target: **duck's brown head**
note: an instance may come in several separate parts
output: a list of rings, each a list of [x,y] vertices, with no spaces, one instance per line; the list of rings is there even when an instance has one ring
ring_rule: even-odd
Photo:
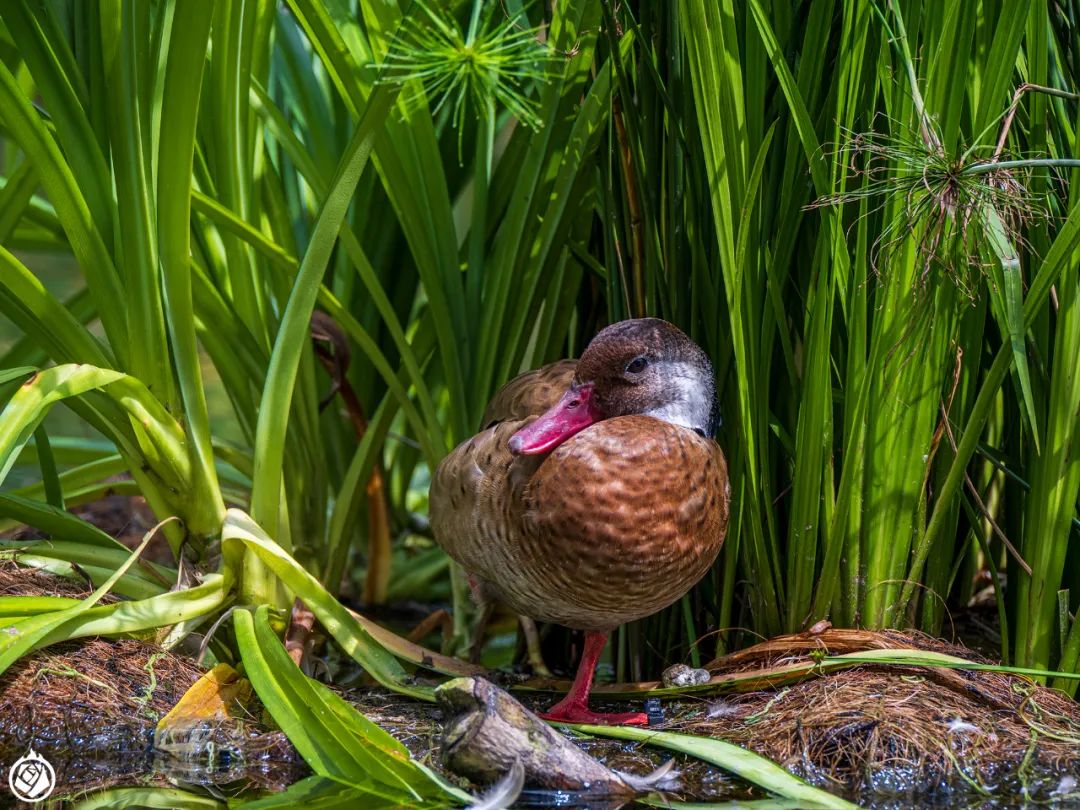
[[[691,429],[705,436],[713,436],[718,423],[713,369],[704,351],[674,325],[660,319],[647,318],[622,321],[605,328],[592,340],[579,360],[572,384],[557,404],[510,438],[509,447],[513,453],[528,455],[546,453],[593,423],[612,417],[643,414]]]

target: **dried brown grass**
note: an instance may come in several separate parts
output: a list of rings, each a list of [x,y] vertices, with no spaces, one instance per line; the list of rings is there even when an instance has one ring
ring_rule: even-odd
[[[666,703],[666,729],[722,739],[744,746],[821,785],[855,795],[899,794],[924,798],[1007,791],[1047,799],[1065,774],[1080,778],[1080,704],[1025,677],[996,672],[869,664],[821,675],[814,670],[819,657],[879,649],[917,649],[985,661],[967,649],[915,633],[828,630],[773,639],[708,664],[716,683],[736,691],[719,698]],[[164,779],[153,743],[153,727],[203,672],[192,660],[138,640],[89,640],[54,646],[21,660],[0,678],[0,762],[11,762],[31,745],[55,762],[64,783],[81,788]],[[192,760],[211,743],[219,750],[238,751],[238,763],[265,767],[245,770],[242,777],[265,785],[295,777],[296,754],[280,732],[270,732],[254,718],[232,725],[192,729]],[[405,743],[413,755],[436,767],[439,718],[436,709],[374,688],[344,694],[354,705]],[[50,594],[80,598],[89,592],[86,584],[0,561],[0,594]],[[659,762],[656,751],[606,740],[579,742],[608,765],[636,773]],[[731,789],[724,778],[702,762],[683,763],[687,798],[714,798]],[[196,769],[184,775],[187,782],[228,780],[230,763],[217,762],[218,774]],[[537,696],[527,702],[545,704],[551,699]]]
[[[1040,782],[1045,794],[1066,774],[1080,775],[1080,705],[1061,693],[1041,686],[1027,678],[999,672],[866,664],[854,668],[813,677],[780,687],[733,695],[695,705],[673,722],[670,729],[722,739],[744,746],[818,782],[850,791],[903,786],[922,792],[960,785],[980,793],[1008,784],[1034,792]],[[810,661],[823,653],[834,655],[873,649],[919,649],[984,662],[968,649],[915,633],[828,630],[816,635],[806,633],[774,639],[711,663],[713,675],[747,674]]]

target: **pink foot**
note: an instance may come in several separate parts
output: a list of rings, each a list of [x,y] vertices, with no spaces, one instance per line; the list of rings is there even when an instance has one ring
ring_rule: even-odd
[[[599,713],[589,710],[587,705],[562,700],[547,712],[539,714],[542,719],[553,722],[600,725],[625,725],[648,726],[648,715],[640,712],[614,713]]]

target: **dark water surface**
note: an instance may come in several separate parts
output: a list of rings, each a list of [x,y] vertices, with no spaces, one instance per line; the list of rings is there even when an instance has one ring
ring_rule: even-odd
[[[233,753],[215,752],[197,762],[156,755],[139,756],[128,751],[113,761],[97,755],[93,761],[55,760],[58,786],[52,799],[35,807],[93,809],[119,807],[142,807],[211,810],[239,807],[292,806],[286,785],[305,778],[309,784],[320,780],[309,775],[302,763],[266,761],[244,762]],[[961,776],[947,782],[926,785],[915,770],[896,767],[869,774],[860,791],[842,797],[863,807],[890,810],[915,807],[988,808],[1040,807],[1080,809],[1080,784],[1073,773],[1029,772],[1020,780],[1013,769],[998,784],[980,788]],[[585,792],[525,789],[513,806],[524,808],[589,808],[593,810],[616,810],[621,807],[660,807],[688,802],[715,807],[749,807],[758,810],[778,810],[799,807],[800,803],[774,799],[715,768],[701,769],[690,765],[679,793],[662,796],[656,794],[628,803]],[[382,806],[331,782],[325,790],[305,790],[303,807],[323,809]],[[7,767],[0,775],[4,789],[0,807],[31,807],[14,801],[7,789]],[[809,779],[819,787],[830,788],[824,779]]]

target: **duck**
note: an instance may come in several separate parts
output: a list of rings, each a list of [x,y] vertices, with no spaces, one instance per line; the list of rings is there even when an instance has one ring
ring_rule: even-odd
[[[474,594],[481,603],[498,601],[532,620],[556,623],[586,633],[579,666],[568,694],[540,717],[562,723],[647,725],[647,714],[591,712],[588,701],[596,667],[611,632],[621,625],[656,613],[678,600],[708,572],[722,547],[728,524],[730,494],[726,459],[715,438],[719,421],[714,370],[706,353],[677,326],[655,317],[617,321],[598,332],[577,360],[561,360],[517,376],[498,390],[485,411],[481,431],[457,446],[439,465],[433,477],[429,497],[431,526],[436,542],[466,570]]]

